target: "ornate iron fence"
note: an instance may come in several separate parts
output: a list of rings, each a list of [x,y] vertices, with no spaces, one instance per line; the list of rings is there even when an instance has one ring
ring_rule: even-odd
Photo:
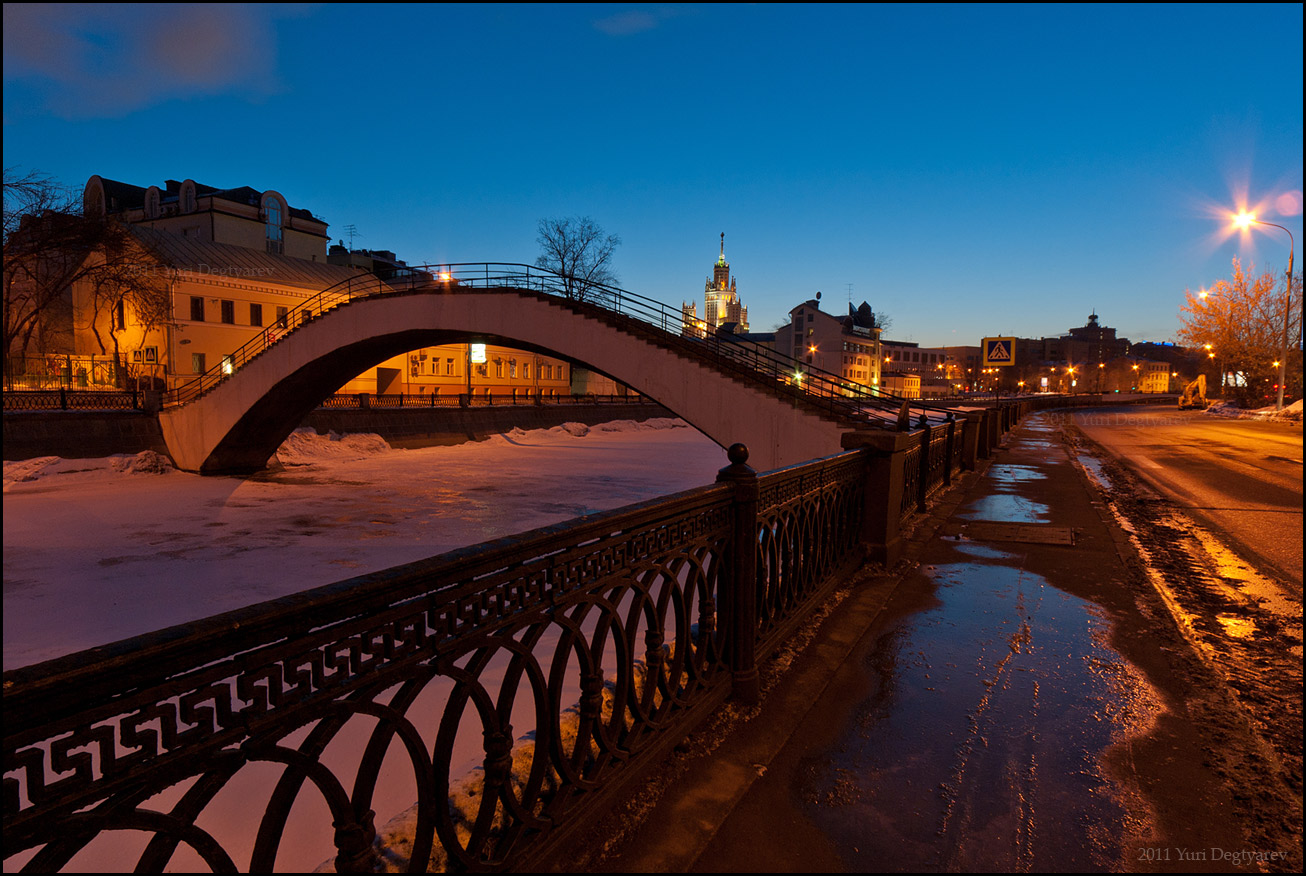
[[[312,868],[333,854],[336,871],[371,870],[386,855],[391,866],[477,870],[520,868],[538,862],[612,803],[729,694],[756,680],[754,653],[772,648],[861,553],[859,533],[868,466],[861,450],[757,477],[734,447],[720,484],[479,545],[4,674],[5,867],[40,873],[90,864],[87,855],[110,854],[113,869],[286,869]],[[318,845],[303,851],[291,837],[305,824]],[[129,854],[116,842],[127,833],[143,836]],[[377,834],[375,812],[397,816]]]
[[[3,411],[82,410],[140,410],[142,394],[135,391],[79,391],[62,388],[51,390],[16,390],[3,392]]]
[[[324,399],[318,406],[328,408],[412,408],[490,406],[556,405],[579,404],[592,405],[617,404],[657,404],[639,394],[621,395],[571,394],[554,396],[509,393],[472,395],[427,393],[411,394],[376,394],[363,392],[359,393],[336,393]]]

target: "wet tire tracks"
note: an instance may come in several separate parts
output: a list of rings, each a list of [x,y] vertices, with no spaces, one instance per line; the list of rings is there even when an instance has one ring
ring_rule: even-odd
[[[1109,484],[1090,476],[1141,558],[1149,585],[1200,662],[1192,671],[1188,716],[1207,738],[1206,752],[1211,766],[1223,778],[1245,822],[1251,844],[1262,848],[1293,850],[1289,870],[1301,867],[1303,682],[1301,606],[1256,595],[1256,588],[1244,586],[1246,566],[1231,571],[1229,557],[1216,538],[1144,485],[1124,466],[1071,430],[1063,435],[1074,453],[1091,453]],[[1147,611],[1148,595],[1139,593],[1140,610]]]

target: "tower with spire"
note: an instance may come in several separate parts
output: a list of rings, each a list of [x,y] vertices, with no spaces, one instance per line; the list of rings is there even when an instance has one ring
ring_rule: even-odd
[[[736,282],[730,275],[730,267],[724,256],[724,233],[722,231],[719,256],[713,268],[713,275],[705,281],[705,307],[702,319],[698,319],[696,302],[682,303],[682,314],[686,332],[700,335],[715,331],[724,324],[732,324],[736,332],[745,332],[749,330],[747,311],[738,296]]]

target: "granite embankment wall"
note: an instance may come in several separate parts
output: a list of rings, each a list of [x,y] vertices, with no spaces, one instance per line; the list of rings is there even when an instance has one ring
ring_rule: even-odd
[[[640,421],[676,415],[653,403],[611,404],[494,406],[481,408],[323,409],[313,411],[302,424],[324,434],[365,432],[379,434],[393,446],[406,448],[457,444],[507,432],[516,427],[525,430],[549,428],[573,421],[590,425],[625,419]],[[57,456],[65,458],[91,458],[150,450],[167,453],[156,415],[132,411],[53,411],[49,412],[8,412],[3,415],[3,460],[19,460],[42,456]]]

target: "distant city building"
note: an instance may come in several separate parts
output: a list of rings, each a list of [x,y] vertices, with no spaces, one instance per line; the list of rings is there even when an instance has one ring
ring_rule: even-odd
[[[947,368],[948,354],[945,348],[921,348],[917,343],[886,340],[881,340],[884,377],[884,387],[887,392],[909,398],[935,398],[954,394],[955,390],[950,387]]]
[[[882,354],[879,328],[872,308],[865,302],[856,310],[849,304],[849,315],[839,318],[820,310],[820,293],[815,297],[790,310],[790,323],[777,329],[775,333],[775,350],[817,369],[836,375],[873,391],[881,390]]]
[[[713,276],[706,280],[704,294],[704,313],[702,317],[698,316],[696,302],[682,302],[682,317],[686,334],[694,334],[700,337],[726,326],[735,333],[747,333],[749,329],[747,308],[743,306],[738,294],[735,280],[730,275],[730,267],[724,256],[724,233],[722,233],[720,255],[713,269]]]

